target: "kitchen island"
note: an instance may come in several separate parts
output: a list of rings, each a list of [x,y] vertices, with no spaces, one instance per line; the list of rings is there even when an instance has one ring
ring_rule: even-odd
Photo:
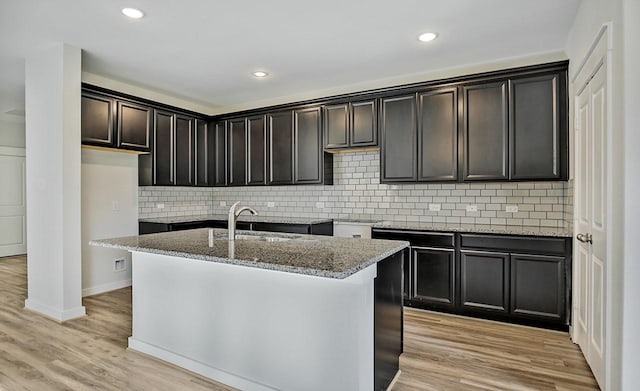
[[[310,235],[279,234],[251,231],[237,231],[238,239],[230,242],[224,229],[196,229],[105,240],[91,241],[92,245],[125,249],[132,252],[133,324],[129,347],[229,385],[245,390],[385,390],[399,371],[398,363],[402,348],[402,264],[407,242],[399,241],[340,238]]]

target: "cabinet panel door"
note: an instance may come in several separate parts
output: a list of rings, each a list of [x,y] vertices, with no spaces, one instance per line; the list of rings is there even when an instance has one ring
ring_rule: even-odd
[[[193,118],[180,115],[175,115],[175,184],[181,186],[190,186],[194,185],[194,151],[195,147],[194,122]]]
[[[324,121],[325,143],[325,148],[332,148],[349,147],[349,106],[348,102],[343,104],[333,105],[329,105],[324,108]]]
[[[228,178],[230,186],[241,186],[246,185],[246,122],[244,118],[240,119],[228,120],[228,134],[227,138],[228,150],[228,167],[229,173]]]
[[[413,264],[414,282],[412,299],[443,308],[454,309],[456,302],[456,284],[455,249],[420,248],[413,247]]]
[[[564,258],[560,257],[532,255],[511,254],[511,298],[510,309],[512,314],[528,318],[536,318],[556,321],[564,319],[565,305],[565,292]]]
[[[417,132],[416,117],[416,103],[414,94],[400,97],[385,98],[381,99],[381,135],[382,139],[381,150],[381,182],[407,182],[416,180],[416,136]]]
[[[117,104],[118,108],[118,124],[117,128],[118,138],[118,147],[120,148],[144,151],[150,151],[150,133],[153,113],[150,107],[128,102],[119,101]]]
[[[154,145],[153,156],[154,178],[154,185],[174,185],[174,116],[172,113],[155,110],[154,117]]]
[[[437,181],[458,180],[458,96],[456,87],[432,91],[418,94],[419,105],[418,128],[418,141],[419,145],[418,154],[418,181]]]
[[[292,184],[294,175],[294,147],[293,124],[293,114],[291,111],[276,113],[267,115],[269,138],[269,184]]]
[[[506,82],[500,82],[475,85],[462,87],[463,99],[463,131],[462,135],[463,143],[463,180],[503,180],[508,178],[507,166],[508,156],[507,96]]]
[[[227,121],[222,121],[215,124],[214,136],[215,140],[215,154],[214,158],[215,164],[215,186],[226,186],[227,184]]]
[[[461,250],[460,259],[460,283],[461,305],[463,309],[478,310],[494,313],[508,313],[509,283],[509,255],[504,253]]]
[[[249,185],[262,185],[266,184],[267,172],[267,137],[265,116],[258,116],[247,118],[248,135],[247,146],[248,144],[247,165],[247,181]]]
[[[377,119],[376,100],[369,100],[371,101],[353,102],[351,105],[351,121],[350,144],[352,146],[373,146],[377,145]]]
[[[81,131],[82,143],[105,146],[114,146],[114,116],[115,103],[114,99],[91,93],[83,92],[81,102]]]
[[[200,119],[195,119],[195,176],[196,186],[210,186],[213,182],[211,179],[213,173],[210,167],[210,160],[213,160],[213,141],[212,132],[210,132],[208,124],[204,121]]]
[[[561,112],[564,112],[562,105],[567,101],[561,101],[559,91],[562,82],[559,74],[510,80],[509,87],[510,131],[509,135],[510,145],[510,173],[511,179],[559,179],[562,174],[562,151],[565,147],[561,141],[561,135],[566,133],[566,121],[561,120]]]
[[[294,114],[295,139],[295,179],[294,183],[321,183],[322,179],[322,138],[320,118],[320,107],[314,108],[296,110]]]

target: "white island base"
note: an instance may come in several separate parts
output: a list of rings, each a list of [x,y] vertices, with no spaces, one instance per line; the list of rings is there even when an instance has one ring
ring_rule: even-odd
[[[378,268],[374,264],[344,279],[327,278],[133,251],[133,334],[129,339],[129,348],[161,359],[241,390],[374,390],[374,280]]]

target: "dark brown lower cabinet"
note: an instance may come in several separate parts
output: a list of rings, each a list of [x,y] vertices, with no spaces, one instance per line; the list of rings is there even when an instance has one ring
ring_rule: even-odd
[[[461,274],[460,278],[461,306],[462,310],[478,310],[504,313],[508,312],[509,292],[509,255],[504,253],[474,251],[462,250],[460,254]]]
[[[412,300],[428,303],[436,307],[452,309],[455,307],[456,299],[456,258],[454,249],[447,249],[412,247],[413,272],[414,276]]]
[[[568,330],[569,322],[571,287],[571,238],[463,233],[452,233],[374,228],[371,235],[375,239],[404,240],[411,242],[409,261],[405,257],[403,287],[404,305],[413,307],[564,330]]]

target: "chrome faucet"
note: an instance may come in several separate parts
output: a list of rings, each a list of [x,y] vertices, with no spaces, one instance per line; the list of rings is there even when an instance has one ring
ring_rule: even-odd
[[[229,211],[228,218],[228,241],[235,241],[235,234],[237,218],[242,212],[247,211],[254,215],[258,215],[258,212],[252,208],[248,207],[242,207],[236,210],[240,203],[239,201],[231,206]]]

